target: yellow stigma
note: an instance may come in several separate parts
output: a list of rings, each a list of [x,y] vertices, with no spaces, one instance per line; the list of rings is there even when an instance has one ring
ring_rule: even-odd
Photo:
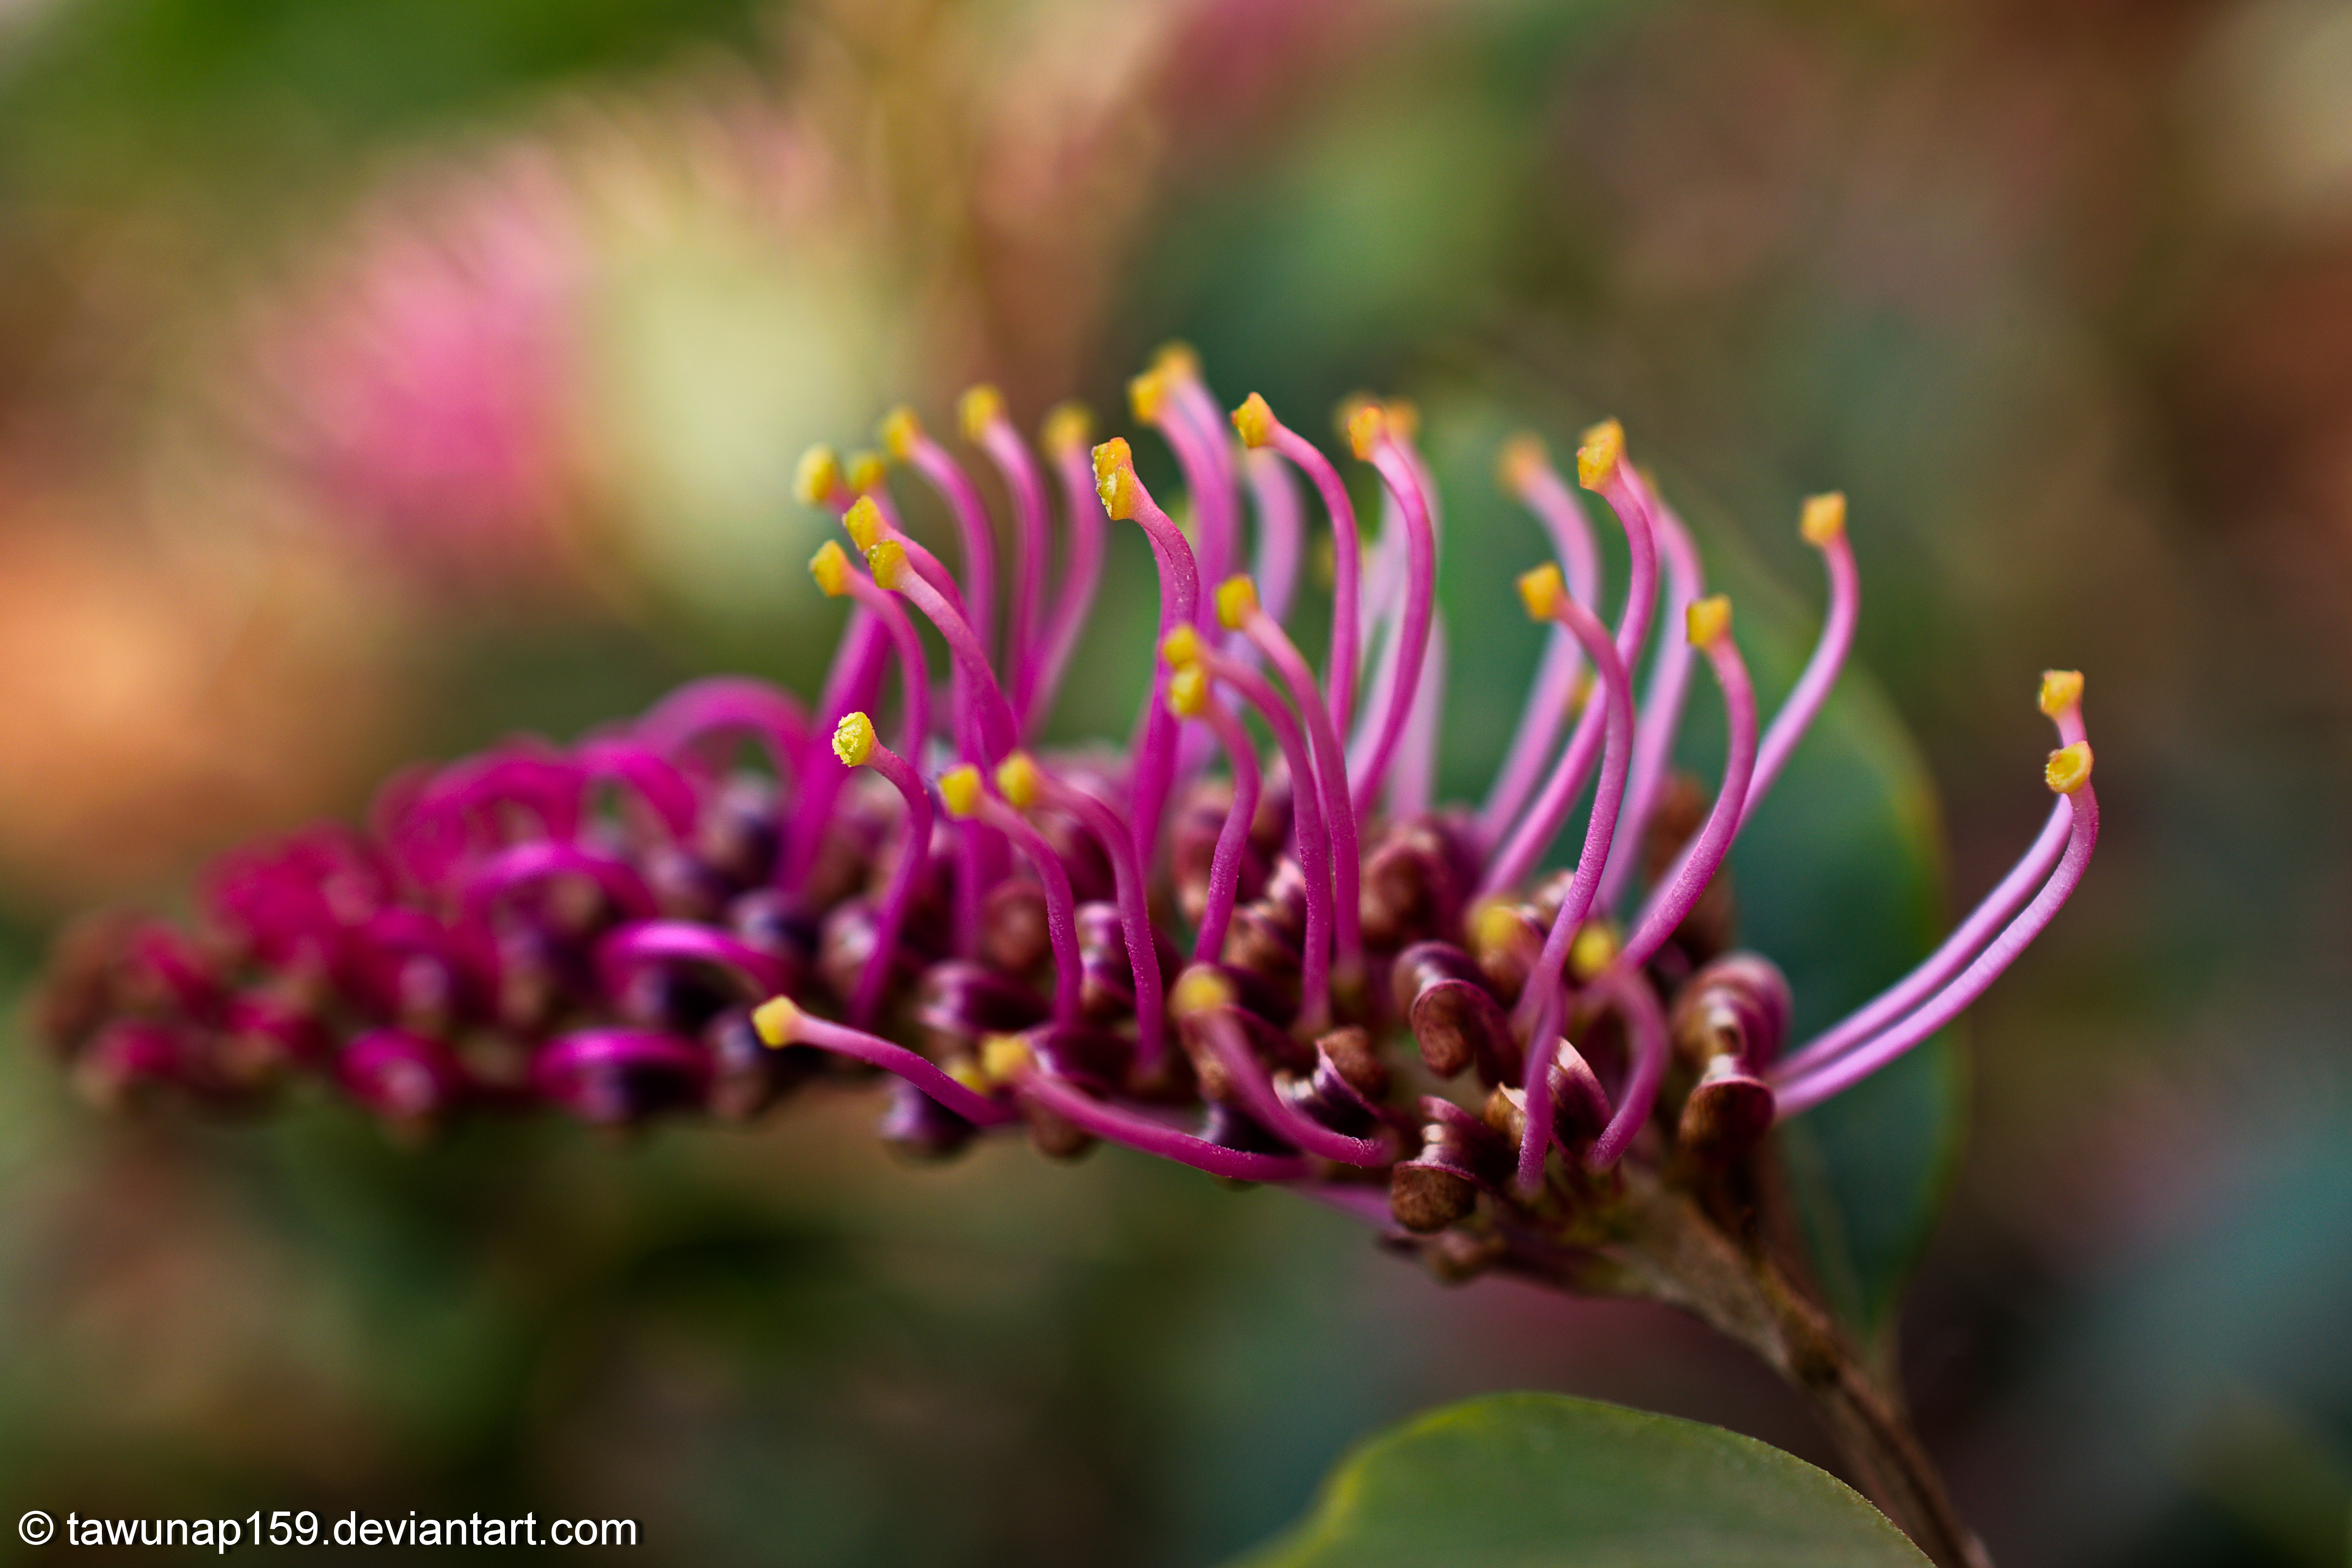
[[[1520,574],[1517,580],[1517,590],[1529,618],[1538,623],[1552,620],[1566,592],[1561,572],[1556,563],[1547,563]]]
[[[1003,1084],[1016,1079],[1029,1067],[1033,1054],[1025,1037],[1018,1034],[1000,1033],[983,1035],[981,1047],[980,1071],[992,1084]]]
[[[2045,768],[2045,783],[2055,793],[2071,795],[2089,782],[2093,769],[2093,752],[2087,742],[2079,742],[2050,753]]]
[[[911,407],[901,404],[888,412],[877,426],[877,437],[883,447],[893,459],[902,462],[910,460],[923,435],[922,425]]]
[[[1262,448],[1273,440],[1274,416],[1263,396],[1254,392],[1231,414],[1232,423],[1244,447],[1251,449]]]
[[[1346,433],[1354,455],[1360,460],[1369,461],[1386,430],[1386,420],[1381,407],[1377,404],[1367,401],[1357,407],[1347,420]]]
[[[958,408],[960,426],[964,437],[970,442],[978,443],[992,426],[1004,416],[1005,407],[1003,394],[992,384],[981,384],[969,388],[961,397]]]
[[[1108,517],[1116,521],[1133,518],[1138,497],[1130,447],[1123,437],[1114,437],[1092,448],[1092,458],[1097,492]]]
[[[961,819],[971,817],[978,810],[982,797],[982,777],[977,766],[966,763],[949,770],[938,781],[943,805],[950,816]]]
[[[791,1043],[802,1011],[788,996],[777,995],[761,1004],[753,1012],[751,1017],[757,1035],[766,1046],[774,1049]]]
[[[1420,424],[1418,405],[1406,398],[1391,398],[1382,405],[1385,424],[1401,442],[1411,444],[1417,438]]]
[[[793,493],[804,505],[818,505],[828,500],[842,481],[841,468],[835,452],[828,445],[812,445],[802,456],[796,467],[793,482]]]
[[[838,597],[848,592],[852,570],[845,552],[835,541],[826,541],[810,560],[810,570],[818,585],[828,597]]]
[[[946,1076],[973,1092],[985,1095],[993,1091],[995,1085],[987,1073],[983,1063],[967,1058],[951,1063],[943,1068]]]
[[[1718,595],[1690,604],[1686,613],[1686,634],[1691,646],[1702,648],[1708,647],[1727,633],[1731,619],[1731,605],[1727,595]]]
[[[1209,694],[1209,683],[1205,670],[1196,663],[1175,669],[1167,681],[1166,700],[1171,711],[1182,718],[1196,718],[1204,710]]]
[[[2038,705],[2044,715],[2054,719],[2063,712],[2079,705],[2084,692],[2084,678],[2079,670],[2044,670],[2038,696]]]
[[[861,495],[877,491],[883,487],[887,475],[887,464],[881,454],[870,449],[862,449],[850,455],[846,464],[845,478],[851,491]]]
[[[1491,899],[1479,903],[1473,910],[1467,922],[1474,952],[1483,959],[1505,952],[1516,944],[1526,930],[1525,924],[1516,910],[1504,900]]]
[[[1580,486],[1588,489],[1598,489],[1611,479],[1623,455],[1624,438],[1622,426],[1613,418],[1590,427],[1583,434],[1578,454],[1578,471]]]
[[[1614,928],[1606,921],[1591,921],[1580,926],[1571,942],[1569,956],[1569,965],[1571,974],[1580,981],[1588,981],[1601,974],[1617,956],[1621,946]]]
[[[862,554],[868,553],[884,539],[884,524],[878,507],[870,495],[860,495],[846,510],[843,518],[843,525]]]
[[[1237,630],[1259,609],[1259,601],[1253,579],[1245,574],[1231,576],[1219,585],[1215,593],[1215,606],[1220,624],[1228,630]]]
[[[1016,809],[1026,810],[1034,804],[1042,789],[1042,777],[1035,761],[1026,752],[1016,751],[1006,757],[996,770],[995,780],[999,794]]]
[[[838,722],[833,740],[833,751],[845,766],[855,768],[867,763],[877,742],[876,731],[868,716],[864,711],[854,711],[843,716]]]
[[[1171,1015],[1179,1018],[1187,1017],[1215,1008],[1232,1005],[1236,998],[1233,985],[1221,973],[1208,966],[1197,964],[1184,970],[1170,991],[1169,1005]]]
[[[1164,406],[1169,388],[1166,373],[1155,368],[1133,376],[1128,384],[1131,410],[1137,421],[1150,425],[1158,423]]]
[[[894,591],[900,588],[907,567],[907,554],[904,545],[896,539],[882,540],[866,551],[866,558],[869,570],[878,586]]]
[[[1093,423],[1090,412],[1083,404],[1068,401],[1058,405],[1048,413],[1043,424],[1041,432],[1043,444],[1049,452],[1057,455],[1075,447],[1083,447],[1090,445]]]
[[[1181,669],[1200,665],[1202,655],[1202,643],[1196,628],[1190,625],[1179,625],[1167,635],[1160,646],[1161,658],[1173,668]]]
[[[1834,491],[1806,498],[1802,504],[1800,525],[1801,536],[1809,543],[1817,547],[1824,547],[1844,533],[1846,519],[1846,500],[1843,493]]]
[[[1497,483],[1507,494],[1523,496],[1549,461],[1548,450],[1542,439],[1532,433],[1523,432],[1507,440],[1498,455],[1496,468]]]
[[[1157,373],[1171,379],[1197,379],[1201,373],[1201,363],[1196,351],[1188,343],[1181,340],[1171,340],[1156,350],[1151,367]]]

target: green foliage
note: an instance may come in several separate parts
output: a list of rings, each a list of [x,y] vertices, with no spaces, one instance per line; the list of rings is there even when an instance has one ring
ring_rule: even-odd
[[[1452,1568],[1892,1568],[1927,1561],[1870,1503],[1832,1476],[1763,1443],[1709,1426],[1565,1396],[1516,1393],[1476,1399],[1421,1416],[1361,1446],[1330,1475],[1313,1514],[1291,1533],[1249,1562],[1249,1568],[1355,1568],[1444,1563]]]

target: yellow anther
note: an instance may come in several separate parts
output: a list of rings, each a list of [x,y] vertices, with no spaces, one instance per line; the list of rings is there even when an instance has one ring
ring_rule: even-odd
[[[1098,483],[1109,474],[1118,468],[1133,467],[1131,447],[1124,437],[1113,437],[1092,447],[1091,458],[1095,476]]]
[[[829,500],[842,482],[842,471],[834,449],[827,445],[812,445],[802,456],[796,467],[793,482],[793,493],[804,505],[819,505]]]
[[[1578,454],[1579,483],[1587,489],[1598,489],[1611,479],[1623,455],[1624,437],[1622,426],[1616,420],[1611,419],[1590,427],[1583,433]]]
[[[879,490],[886,482],[887,465],[880,453],[870,449],[862,449],[851,454],[846,461],[845,477],[849,489],[856,494],[863,495]]]
[[[1707,647],[1727,633],[1731,619],[1731,603],[1727,595],[1717,595],[1690,604],[1686,613],[1686,632],[1690,645],[1702,648]]]
[[[870,495],[860,495],[846,510],[843,519],[844,528],[862,553],[869,553],[885,538],[884,522],[877,505]]]
[[[1041,429],[1043,445],[1050,453],[1058,454],[1075,447],[1083,447],[1090,445],[1093,424],[1091,413],[1084,405],[1070,400],[1058,405],[1047,414]]]
[[[1197,379],[1201,374],[1201,363],[1196,351],[1188,343],[1181,340],[1170,340],[1155,352],[1152,365],[1154,371],[1171,379]]]
[[[1131,378],[1128,388],[1131,411],[1138,421],[1149,425],[1157,424],[1162,412],[1169,389],[1167,375],[1157,368],[1141,373]]]
[[[1420,416],[1417,404],[1406,398],[1391,398],[1382,405],[1385,425],[1399,441],[1410,445],[1416,440],[1420,427]]]
[[[1025,1037],[1016,1034],[984,1034],[981,1043],[980,1069],[991,1085],[1002,1085],[1014,1080],[1027,1069],[1034,1057]]]
[[[1232,423],[1244,447],[1251,449],[1262,448],[1273,440],[1274,418],[1270,407],[1261,395],[1253,392],[1231,414]]]
[[[1335,433],[1343,440],[1347,439],[1350,424],[1365,407],[1373,405],[1376,401],[1370,393],[1359,390],[1346,395],[1335,405],[1333,413]]]
[[[1197,964],[1184,970],[1169,992],[1169,1005],[1171,1015],[1179,1018],[1189,1017],[1214,1008],[1233,1005],[1236,997],[1232,983],[1222,973],[1210,966]]]
[[[801,1010],[788,996],[777,995],[760,1005],[752,1013],[751,1019],[758,1036],[765,1045],[772,1048],[781,1047],[793,1042]]]
[[[1549,462],[1548,450],[1542,439],[1531,433],[1522,432],[1507,440],[1499,453],[1496,470],[1498,485],[1507,495],[1523,496]]]
[[[975,765],[966,763],[949,770],[939,778],[939,786],[943,805],[950,816],[961,819],[971,817],[978,810],[982,797],[982,775]]]
[[[994,773],[998,793],[1016,809],[1026,810],[1035,803],[1042,789],[1042,777],[1035,761],[1025,752],[1016,751],[1005,758]]]
[[[1800,525],[1801,536],[1809,543],[1817,547],[1824,547],[1844,533],[1846,520],[1846,500],[1843,493],[1834,491],[1806,498],[1802,504]]]
[[[893,459],[902,462],[909,461],[923,436],[921,423],[910,406],[900,405],[888,412],[877,426],[877,437],[883,447]]]
[[[2093,769],[2093,752],[2088,742],[2079,742],[2050,753],[2045,768],[2045,783],[2053,792],[2071,795],[2089,782]]]
[[[1172,668],[1181,669],[1200,664],[1202,655],[1202,642],[1196,628],[1187,624],[1173,627],[1161,642],[1160,648],[1161,657]]]
[[[2079,705],[2084,692],[2084,678],[2079,670],[2044,670],[2038,696],[2038,705],[2044,715],[2054,719],[2063,712]]]
[[[1169,678],[1166,689],[1166,701],[1171,711],[1182,718],[1196,718],[1205,710],[1210,689],[1207,674],[1200,665],[1192,664],[1175,669]]]
[[[887,590],[899,590],[907,567],[907,554],[904,545],[896,539],[885,539],[867,550],[866,556],[869,570],[877,584]]]
[[[1002,393],[992,385],[982,384],[971,387],[960,397],[958,412],[961,429],[966,440],[978,444],[992,426],[1005,416],[1005,404]]]
[[[826,541],[811,559],[810,569],[818,586],[828,597],[839,597],[848,592],[852,570],[846,553],[835,541]]]
[[[1125,438],[1114,437],[1093,448],[1092,458],[1097,492],[1108,517],[1116,521],[1133,518],[1137,500],[1137,486],[1132,466],[1131,449]]]
[[[1591,921],[1581,925],[1571,941],[1569,956],[1569,968],[1573,977],[1580,981],[1589,981],[1604,972],[1621,950],[1616,930],[1606,921]]]
[[[1491,899],[1483,901],[1474,908],[1466,923],[1475,953],[1482,959],[1501,954],[1517,946],[1527,931],[1526,922],[1514,907],[1504,900]]]
[[[1219,623],[1228,630],[1237,630],[1259,609],[1259,601],[1253,579],[1245,574],[1230,576],[1217,587],[1214,599]]]
[[[833,740],[833,751],[844,765],[852,768],[865,764],[870,757],[877,742],[876,731],[868,716],[864,711],[854,711],[843,716],[838,722]]]
[[[1378,403],[1366,402],[1359,406],[1347,422],[1347,437],[1355,456],[1360,460],[1369,461],[1386,430],[1386,417]]]
[[[1517,580],[1517,590],[1529,618],[1538,623],[1552,620],[1566,592],[1561,571],[1556,563],[1547,563],[1520,574]]]
[[[995,1086],[981,1062],[966,1058],[954,1062],[943,1068],[945,1075],[963,1087],[983,1096],[992,1092]]]

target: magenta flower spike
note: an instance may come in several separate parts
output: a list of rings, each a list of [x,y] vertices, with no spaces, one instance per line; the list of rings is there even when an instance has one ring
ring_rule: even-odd
[[[1044,627],[1043,605],[1050,565],[1051,531],[1044,479],[1034,458],[1007,417],[1002,393],[984,384],[967,390],[958,404],[959,421],[966,440],[980,447],[998,472],[1011,500],[1016,545],[1005,638],[1005,658],[1012,705],[1024,731],[1033,719]]]
[[[1398,505],[1404,528],[1405,567],[1404,597],[1397,626],[1393,674],[1383,717],[1354,787],[1358,810],[1367,809],[1379,796],[1419,685],[1433,609],[1436,565],[1433,514],[1418,462],[1390,432],[1386,416],[1377,405],[1366,404],[1349,420],[1349,437],[1358,458],[1373,464]]]
[[[1497,843],[1509,824],[1515,821],[1541,773],[1566,721],[1582,663],[1581,648],[1567,628],[1555,626],[1548,639],[1544,658],[1503,762],[1477,817],[1482,843]],[[1496,468],[1500,487],[1534,512],[1550,537],[1569,593],[1590,608],[1599,603],[1599,563],[1590,524],[1551,464],[1539,438],[1523,433],[1507,444]]]
[[[1318,447],[1280,423],[1261,395],[1253,393],[1230,416],[1234,428],[1248,450],[1270,449],[1306,473],[1322,500],[1334,536],[1334,584],[1330,649],[1328,665],[1328,705],[1334,729],[1344,735],[1352,729],[1358,666],[1360,660],[1361,552],[1352,501],[1338,471]]]
[[[1243,858],[1262,794],[1262,777],[1254,745],[1239,720],[1211,692],[1206,670],[1196,663],[1173,671],[1166,683],[1168,707],[1180,717],[1198,719],[1208,725],[1222,745],[1233,780],[1233,795],[1213,848],[1212,865],[1193,952],[1195,963],[1213,963],[1223,951],[1240,885]]]
[[[1629,671],[1635,664],[1650,628],[1655,595],[1656,551],[1650,512],[1625,476],[1622,428],[1612,420],[1587,429],[1578,453],[1579,479],[1583,488],[1599,491],[1609,500],[1626,533],[1630,565],[1627,596],[1613,641],[1621,662]],[[1602,742],[1602,713],[1588,704],[1535,805],[1489,856],[1481,890],[1490,896],[1524,879],[1546,853],[1580,794]]]
[[[1037,663],[1038,672],[1027,717],[1032,730],[1051,708],[1090,611],[1099,582],[1106,525],[1096,493],[1088,453],[1092,444],[1089,415],[1076,404],[1063,404],[1046,416],[1042,437],[1059,482],[1069,534],[1062,576],[1062,593],[1048,621]]]
[[[1259,604],[1255,584],[1247,576],[1235,576],[1220,584],[1214,597],[1218,623],[1227,630],[1239,632],[1269,661],[1283,682],[1303,723],[1313,762],[1313,774],[1304,778],[1294,773],[1294,786],[1318,790],[1333,869],[1333,984],[1344,991],[1362,984],[1365,973],[1361,931],[1360,849],[1345,751],[1311,670],[1289,637]]]

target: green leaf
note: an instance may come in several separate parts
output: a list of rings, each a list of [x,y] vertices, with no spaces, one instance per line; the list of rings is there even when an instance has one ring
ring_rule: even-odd
[[[1556,1394],[1509,1394],[1478,1398],[1423,1415],[1360,1447],[1328,1478],[1314,1512],[1288,1535],[1249,1560],[1245,1568],[1531,1568],[1555,1564],[1578,1568],[1916,1568],[1928,1561],[1867,1500],[1829,1474],[1752,1438],[1705,1425]]]

